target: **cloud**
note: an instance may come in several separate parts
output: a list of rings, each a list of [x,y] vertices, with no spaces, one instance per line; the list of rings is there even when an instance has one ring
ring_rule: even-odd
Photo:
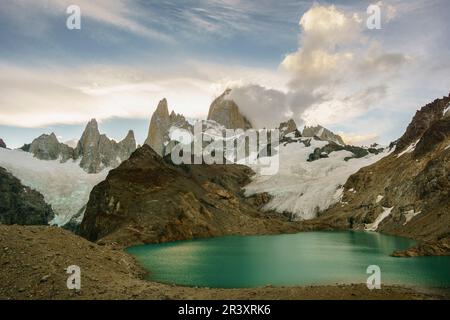
[[[290,110],[288,106],[288,97],[284,92],[272,89],[268,89],[259,85],[248,85],[246,86],[234,88],[229,95],[228,98],[236,102],[239,107],[241,112],[247,119],[251,119],[252,126],[258,128],[275,128],[290,115]]]

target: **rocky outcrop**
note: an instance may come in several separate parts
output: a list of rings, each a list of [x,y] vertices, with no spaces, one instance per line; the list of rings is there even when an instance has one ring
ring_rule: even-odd
[[[1,138],[0,140],[0,148],[7,148],[7,147],[5,143]]]
[[[344,193],[340,202],[323,213],[319,220],[322,224],[340,228],[366,229],[370,223],[375,231],[408,237],[427,242],[446,237],[450,232],[450,139],[448,118],[443,116],[443,106],[448,104],[449,98],[445,97],[422,108],[413,119],[406,132],[397,144],[397,149],[403,152],[393,152],[373,165],[363,168],[349,178],[344,186]]]
[[[328,158],[329,154],[333,152],[345,150],[351,152],[354,156],[349,156],[343,159],[346,161],[357,158],[361,158],[366,156],[370,154],[378,154],[385,149],[381,147],[372,147],[368,148],[348,145],[341,145],[334,142],[330,142],[330,143],[323,147],[314,149],[314,152],[309,155],[308,160],[309,162],[318,160],[324,158]]]
[[[54,216],[52,209],[49,205],[45,203],[44,198],[40,193],[28,187],[23,186],[20,181],[0,166],[0,224],[43,225],[47,224]]]
[[[241,187],[249,182],[253,173],[248,167],[237,165],[187,165],[175,166],[170,161],[170,157],[162,158],[148,145],[144,145],[117,168],[109,172],[107,179],[96,186],[91,193],[79,234],[90,240],[105,243],[116,242],[124,246],[141,243],[152,243],[231,234],[258,234],[295,231],[295,226],[280,218],[273,218],[261,213],[254,204],[254,200],[247,201],[241,191]]]
[[[43,160],[55,160],[59,159],[61,162],[65,162],[70,159],[74,159],[74,149],[64,144],[59,142],[55,134],[51,133],[50,135],[44,134],[33,140],[31,144],[28,149],[28,152],[30,152],[37,158]]]
[[[111,140],[104,134],[100,134],[96,120],[92,119],[87,125],[74,151],[74,158],[77,159],[81,158],[80,165],[83,168],[89,173],[97,173],[108,167],[113,168],[118,166],[122,161],[126,160],[136,147],[136,143],[133,131],[129,131],[126,137],[122,141],[118,142]]]
[[[450,256],[450,236],[448,236],[443,238],[435,240],[423,242],[414,247],[404,250],[395,251],[391,256],[398,257],[405,257],[428,256]]]
[[[248,119],[247,119],[240,113],[238,105],[232,100],[228,97],[231,92],[231,89],[227,89],[224,93],[213,101],[209,109],[208,120],[213,120],[222,125],[228,129],[244,129],[244,130],[252,128],[252,126]]]
[[[280,137],[281,140],[287,136],[292,134],[292,136],[296,138],[300,138],[302,136],[296,125],[295,121],[292,119],[291,119],[286,122],[283,122],[279,125]]]
[[[177,114],[173,111],[169,115],[168,104],[166,99],[162,99],[159,103],[155,111],[152,116],[150,123],[149,129],[148,136],[145,142],[148,145],[154,150],[161,156],[163,156],[171,151],[166,151],[166,146],[169,144],[170,140],[169,134],[172,127],[182,128],[188,130],[192,133],[192,127],[186,120],[183,115]]]
[[[441,99],[437,99],[431,103],[427,104],[418,111],[416,113],[411,122],[408,126],[405,132],[401,138],[397,141],[396,146],[395,152],[398,153],[402,151],[412,144],[419,140],[422,136],[434,123],[443,118],[444,112],[448,106],[450,102],[450,96]]]
[[[341,145],[345,145],[345,143],[342,138],[338,135],[335,134],[329,130],[319,125],[317,126],[310,126],[312,127],[305,126],[304,131],[303,129],[302,136],[305,137],[316,137],[322,140],[323,140],[336,143]]]

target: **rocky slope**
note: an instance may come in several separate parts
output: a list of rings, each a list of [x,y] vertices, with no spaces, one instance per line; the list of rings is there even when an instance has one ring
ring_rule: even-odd
[[[120,163],[129,157],[132,152],[136,149],[136,143],[133,131],[130,130],[125,138],[119,142],[109,139],[105,134],[100,134],[96,120],[92,119],[87,125],[75,149],[63,143],[60,143],[54,133],[49,134],[44,134],[33,140],[31,144],[24,145],[21,150],[32,153],[37,158],[43,160],[58,160],[62,163],[72,160],[80,160],[80,165],[87,173],[100,173],[103,169],[117,167]]]
[[[1,138],[0,140],[0,148],[7,148],[7,147],[5,143]]]
[[[40,193],[28,187],[26,187],[14,176],[3,168],[0,166],[0,224],[42,225],[46,225],[54,216],[51,206],[45,203],[44,198]]]
[[[261,214],[258,209],[264,202],[264,196],[256,196],[246,200],[241,191],[241,187],[249,182],[249,178],[253,173],[248,167],[236,165],[187,165],[175,166],[170,163],[170,157],[164,159],[148,146],[144,145],[116,169],[110,171],[106,180],[97,185],[92,191],[81,226],[80,234],[90,240],[105,243],[116,242],[124,246],[140,243],[151,243],[232,234],[259,234],[296,231],[296,225],[285,221],[279,217],[270,217],[270,214]]]
[[[404,134],[398,141],[393,151],[387,156],[374,164],[360,170],[349,178],[345,184],[343,196],[340,202],[325,212],[316,222],[324,226],[372,230],[385,233],[409,237],[424,241],[428,241],[441,249],[435,251],[443,254],[442,249],[449,254],[448,246],[441,246],[442,243],[447,243],[450,236],[450,117],[443,112],[448,109],[450,97],[444,97],[425,106],[418,111]],[[416,252],[433,252],[430,246],[422,245],[415,249]]]
[[[241,114],[239,110],[239,106],[232,100],[228,98],[228,97],[232,89],[227,89],[224,93],[213,101],[210,107],[207,120],[213,120],[222,125],[228,129],[248,129],[252,128],[252,126],[248,119],[247,119]]]
[[[303,287],[269,287],[246,289],[216,289],[183,287],[164,284],[144,280],[145,273],[136,263],[132,257],[119,250],[114,250],[110,247],[97,245],[60,228],[29,226],[10,226],[0,225],[0,241],[3,245],[0,249],[0,299],[163,299],[240,299],[244,300],[253,299],[420,299],[448,299],[450,295],[447,291],[428,293],[422,293],[411,289],[393,286],[382,286],[381,290],[368,290],[365,284]],[[68,290],[66,284],[68,276],[65,269],[71,265],[78,265],[81,269],[81,291]]]

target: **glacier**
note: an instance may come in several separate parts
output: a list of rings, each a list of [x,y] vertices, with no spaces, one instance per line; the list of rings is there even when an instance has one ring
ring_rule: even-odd
[[[88,174],[80,167],[78,161],[69,161],[61,164],[59,160],[41,160],[34,158],[32,154],[21,150],[0,149],[0,167],[4,168],[16,177],[21,180],[22,184],[38,191],[43,195],[46,202],[51,205],[55,213],[55,218],[49,223],[63,226],[75,215],[82,209],[89,199],[89,195],[94,186],[105,179],[109,170],[104,170],[97,174]]]
[[[343,160],[354,155],[350,152],[345,150],[332,152],[325,158],[310,162],[307,161],[308,157],[316,148],[320,148],[328,144],[328,141],[317,140],[313,138],[310,142],[310,146],[306,146],[299,140],[295,143],[283,144],[278,147],[280,168],[277,174],[270,176],[263,176],[257,173],[245,188],[245,195],[249,196],[265,192],[271,195],[272,199],[264,206],[262,210],[273,210],[280,213],[286,212],[292,214],[293,220],[306,220],[315,218],[319,212],[323,211],[341,200],[344,191],[343,187],[350,175],[354,174],[361,168],[376,162],[387,155],[388,151],[383,151],[377,155],[371,154],[361,158],[353,158],[347,161]]]

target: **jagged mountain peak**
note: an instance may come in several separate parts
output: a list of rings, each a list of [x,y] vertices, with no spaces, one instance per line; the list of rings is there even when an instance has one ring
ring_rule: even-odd
[[[213,120],[222,125],[228,129],[249,129],[253,127],[250,122],[246,117],[241,114],[239,107],[234,100],[229,99],[229,94],[231,93],[231,89],[226,89],[222,94],[213,101],[209,109],[208,116],[207,120]]]
[[[7,148],[6,143],[2,140],[4,139],[0,139],[0,148]]]
[[[162,98],[164,99],[160,100],[154,113],[154,114],[159,115],[165,117],[169,117],[168,104],[168,102],[166,98]]]
[[[170,128],[174,126],[192,131],[192,126],[186,120],[184,116],[180,114],[176,114],[173,109],[169,116],[168,105],[167,101],[164,97],[159,103],[156,109],[151,118],[149,128],[147,139],[145,140],[145,144],[149,145],[152,149],[156,151],[159,155],[163,156],[164,154],[165,147],[170,140],[169,135]]]
[[[130,130],[127,135],[122,141],[118,143],[113,140],[108,138],[105,134],[100,134],[97,119],[91,119],[86,125],[81,137],[77,142],[75,148],[71,147],[64,143],[60,143],[55,133],[41,135],[37,138],[29,145],[25,145],[21,150],[30,152],[37,158],[43,160],[60,160],[60,162],[65,162],[71,160],[81,159],[80,166],[89,173],[97,173],[108,167],[112,168],[118,166],[122,161],[126,160],[129,156],[136,148],[136,143],[133,130]]]

